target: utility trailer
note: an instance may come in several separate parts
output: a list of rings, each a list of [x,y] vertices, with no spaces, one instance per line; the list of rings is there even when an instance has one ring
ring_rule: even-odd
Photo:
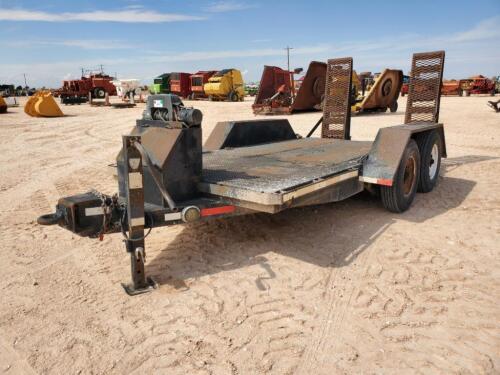
[[[49,225],[57,224],[81,236],[100,237],[108,233],[122,232],[131,262],[132,283],[123,287],[131,295],[147,292],[158,286],[145,273],[145,239],[152,228],[259,212],[271,214],[296,207],[340,201],[368,189],[379,189],[383,205],[392,212],[402,212],[409,208],[417,191],[430,192],[438,181],[441,157],[446,157],[443,125],[438,123],[441,79],[445,53],[441,51],[414,55],[404,124],[380,129],[374,142],[350,140],[350,95],[352,83],[352,58],[328,59],[323,116],[306,138],[298,137],[285,119],[222,122],[217,125],[202,149],[202,115],[199,110],[185,107],[178,96],[172,95],[155,95],[148,98],[146,110],[129,135],[123,136],[123,147],[117,158],[119,193],[112,196],[93,191],[59,199],[55,212],[38,218],[38,224]],[[312,138],[311,134],[321,125],[321,138]]]

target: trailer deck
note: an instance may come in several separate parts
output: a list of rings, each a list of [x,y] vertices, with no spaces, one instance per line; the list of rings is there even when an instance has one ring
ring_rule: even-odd
[[[247,201],[258,204],[269,205],[281,205],[292,199],[332,185],[345,179],[357,177],[359,168],[371,149],[372,141],[351,141],[335,139],[305,138],[268,144],[232,149],[226,149],[204,152],[202,181],[199,185],[199,189],[205,193],[222,197]]]

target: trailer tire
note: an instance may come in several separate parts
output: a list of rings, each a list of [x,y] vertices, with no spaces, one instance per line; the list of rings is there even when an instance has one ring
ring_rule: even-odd
[[[420,135],[417,139],[417,142],[421,157],[421,164],[420,177],[418,185],[418,191],[425,193],[432,191],[438,181],[441,163],[442,143],[440,134],[434,130]]]
[[[420,155],[417,143],[412,138],[408,143],[405,149],[391,186],[381,186],[380,190],[381,194],[381,199],[384,207],[391,212],[400,213],[406,211],[411,205],[415,197],[418,185],[420,170]]]

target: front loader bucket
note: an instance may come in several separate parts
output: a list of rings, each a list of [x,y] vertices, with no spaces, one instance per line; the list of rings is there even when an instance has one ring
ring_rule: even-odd
[[[322,62],[312,61],[309,66],[301,86],[297,93],[297,94],[291,107],[291,112],[311,110],[319,110],[325,93],[325,87],[327,64]]]
[[[398,99],[403,81],[403,74],[401,70],[385,69],[375,82],[373,86],[363,99],[359,106],[359,111],[381,110],[385,110],[393,105]]]
[[[35,117],[41,117],[35,111],[34,107],[38,99],[39,95],[38,91],[37,93],[34,94],[29,98],[24,107],[24,112],[30,116]]]
[[[54,99],[52,95],[49,91],[39,91],[29,99],[25,106],[25,112],[29,115],[35,117],[60,117],[65,116]]]
[[[7,104],[3,98],[4,97],[0,96],[0,113],[6,113],[7,111]]]

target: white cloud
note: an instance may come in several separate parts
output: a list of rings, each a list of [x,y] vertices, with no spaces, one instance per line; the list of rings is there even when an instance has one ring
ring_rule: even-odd
[[[442,49],[446,50],[445,77],[450,78],[459,78],[479,74],[490,76],[498,74],[499,48],[493,48],[492,35],[498,39],[499,30],[492,20],[499,19],[494,17],[480,22],[466,30],[462,29],[452,33],[439,35],[407,34],[385,38],[370,37],[363,40],[341,41],[333,41],[329,44],[323,44],[299,46],[291,51],[291,63],[293,67],[302,67],[306,69],[311,60],[325,61],[329,57],[354,56],[354,68],[359,71],[379,71],[384,68],[396,68],[409,71],[412,53],[433,50]],[[22,83],[22,72],[31,71],[29,85],[58,87],[64,73],[73,71],[78,75],[80,66],[91,66],[103,63],[111,72],[117,71],[119,75],[147,80],[166,71],[191,71],[229,67],[234,67],[249,72],[245,76],[245,80],[259,80],[264,64],[282,66],[286,66],[286,54],[283,48],[251,48],[260,46],[247,42],[245,47],[235,50],[230,49],[202,51],[194,44],[191,51],[167,50],[169,44],[160,44],[152,51],[148,51],[149,46],[132,46],[138,50],[131,56],[117,53],[107,59],[99,54],[84,53],[85,57],[78,59],[76,56],[69,61],[59,60],[53,64],[50,59],[37,62],[15,63],[0,62],[0,81]],[[60,41],[47,41],[54,43],[64,43],[86,48],[94,44],[118,48],[127,47],[123,41],[110,40],[100,41],[80,41],[76,40]],[[490,31],[484,32],[485,28]]]
[[[285,56],[284,50],[280,48],[268,48],[264,49],[231,50],[223,51],[209,51],[205,52],[197,51],[166,54],[162,56],[157,56],[145,59],[146,62],[164,62],[187,61],[193,61],[230,58],[262,57],[271,56]],[[316,45],[318,46],[294,48],[293,52],[295,55],[314,54],[328,51],[331,47],[327,45]]]
[[[0,8],[0,20],[9,21],[31,21],[54,22],[68,22],[72,21],[95,22],[113,22],[136,23],[158,23],[203,20],[204,17],[189,15],[170,13],[161,13],[152,11],[137,9],[131,9],[112,11],[96,11],[72,13],[74,12],[51,13],[40,11],[17,9],[10,9]]]
[[[48,46],[58,46],[83,49],[86,50],[104,50],[127,49],[137,48],[137,46],[122,41],[112,40],[16,40],[14,41],[0,42],[0,45],[13,48],[44,48]]]
[[[241,2],[231,1],[218,1],[203,9],[209,12],[215,13],[219,13],[235,11],[244,10],[257,7],[255,4],[250,4]]]
[[[496,39],[497,43],[500,36],[500,16],[494,16],[496,17],[489,18],[479,22],[476,26],[469,30],[462,32],[456,33],[452,38],[453,41],[458,42],[468,42],[473,41],[491,39]]]

